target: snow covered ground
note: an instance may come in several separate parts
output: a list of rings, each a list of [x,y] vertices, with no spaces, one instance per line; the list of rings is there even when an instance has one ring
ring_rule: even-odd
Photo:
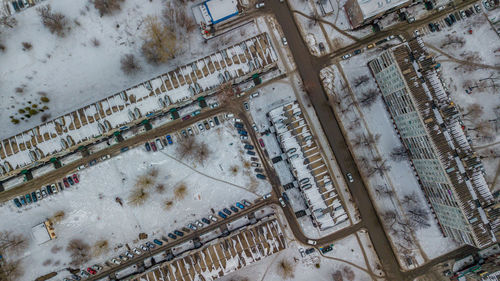
[[[368,135],[379,136],[379,140],[373,148],[362,145],[352,147],[358,159],[362,163],[372,162],[373,158],[380,156],[390,169],[381,175],[377,173],[371,176],[365,176],[374,203],[380,216],[390,210],[395,211],[397,216],[404,219],[408,216],[407,211],[408,205],[402,203],[404,196],[411,196],[417,201],[416,205],[429,210],[425,197],[419,186],[409,162],[406,160],[399,162],[391,158],[391,150],[402,145],[395,131],[388,112],[381,97],[377,99],[373,105],[364,107],[352,105],[352,97],[347,90],[342,90],[345,82],[336,66],[332,66],[322,71],[325,87],[330,95],[335,92],[340,95],[342,104],[336,110],[342,120],[345,131],[351,143]],[[410,237],[411,243],[404,242],[401,236],[390,230],[391,226],[386,225],[388,233],[392,241],[392,246],[398,251],[400,262],[404,267],[411,268],[423,263],[428,260],[446,253],[457,246],[451,239],[443,237],[435,220],[429,213],[428,226],[412,229]],[[341,62],[342,70],[347,77],[350,87],[358,101],[363,93],[370,89],[377,89],[376,83],[367,66],[367,62],[375,57],[379,50],[375,49]],[[370,79],[356,88],[353,80],[365,74]],[[384,190],[394,190],[394,196],[387,196]],[[408,258],[412,259],[413,265],[407,263]]]
[[[209,145],[210,155],[203,166],[191,158],[180,160],[178,145],[182,140],[174,137],[174,144],[158,152],[146,152],[143,146],[130,150],[109,160],[88,168],[79,173],[80,183],[57,194],[18,210],[11,202],[4,203],[0,208],[1,229],[24,234],[30,243],[28,250],[18,256],[21,260],[25,273],[22,280],[32,280],[41,275],[54,271],[59,272],[66,267],[71,259],[66,249],[69,241],[76,238],[81,239],[91,247],[99,240],[108,240],[110,251],[104,254],[92,257],[90,261],[81,267],[105,261],[124,253],[126,243],[132,248],[146,241],[138,239],[139,233],[146,233],[150,241],[182,227],[189,222],[211,215],[211,208],[219,210],[243,199],[251,201],[271,190],[268,182],[256,179],[248,164],[249,158],[243,151],[243,146],[234,128],[226,122],[215,128],[203,131],[194,137]],[[58,211],[64,211],[65,215],[63,219],[55,224],[56,239],[38,246],[29,235],[31,227],[51,217]],[[154,169],[159,173],[153,177],[154,184],[146,189],[149,195],[144,204],[140,206],[134,206],[129,202],[132,191],[136,188],[136,182],[140,176],[150,173]],[[182,184],[188,188],[184,198],[175,197],[174,189]],[[169,210],[164,209],[165,202],[170,200],[174,203]],[[164,191],[160,190],[155,186],[164,184]],[[123,206],[117,202],[116,198],[121,198]],[[10,218],[17,218],[15,223]]]
[[[473,141],[473,145],[481,157],[485,167],[487,181],[495,190],[499,190],[498,179],[498,173],[500,166],[500,97],[497,92],[500,85],[499,69],[500,65],[500,38],[487,20],[487,16],[491,16],[492,11],[487,14],[477,14],[457,22],[449,27],[441,23],[442,31],[435,32],[424,31],[423,39],[431,53],[435,53],[437,62],[441,64],[440,73],[449,90],[452,100],[457,103],[464,116],[463,120],[469,135]],[[475,67],[468,64],[469,62],[488,65],[496,68]],[[479,110],[470,109],[477,105]],[[436,47],[438,51],[429,47]],[[468,32],[472,29],[472,35]],[[465,61],[465,63],[454,59]],[[483,127],[479,130],[475,129]]]
[[[358,281],[371,280],[383,280],[383,278],[378,278],[367,266],[364,256],[365,250],[358,241],[355,233],[340,240],[333,242],[333,250],[322,256],[317,248],[311,254],[304,254],[303,258],[300,252],[311,248],[300,244],[295,241],[288,241],[288,248],[283,251],[221,278],[219,280],[223,281],[236,280],[244,280],[244,278],[251,280],[273,281],[280,280],[354,280]],[[284,261],[289,264],[291,268],[290,274],[284,275],[280,265]],[[368,262],[379,263],[378,258],[371,256]],[[343,276],[337,279],[332,278],[334,274]]]

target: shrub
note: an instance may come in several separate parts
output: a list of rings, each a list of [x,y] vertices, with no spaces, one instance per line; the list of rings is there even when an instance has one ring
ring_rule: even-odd
[[[23,50],[24,51],[31,50],[32,48],[32,44],[28,42],[22,42]]]

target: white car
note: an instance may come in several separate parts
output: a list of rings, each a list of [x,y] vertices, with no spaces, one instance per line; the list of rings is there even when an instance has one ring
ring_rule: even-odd
[[[51,184],[51,188],[53,193],[55,194],[58,193],[58,190],[55,184]]]
[[[135,248],[132,250],[135,254],[140,255],[141,253],[141,251],[139,249]]]
[[[307,242],[309,245],[315,245],[318,243],[316,241],[312,240],[309,239]]]
[[[287,44],[287,39],[284,37],[282,37],[282,42],[285,47],[288,43]]]
[[[256,4],[256,8],[261,8],[265,6],[266,5],[262,2],[263,3],[258,3]]]
[[[268,193],[264,195],[263,196],[262,198],[264,199],[267,199],[271,197],[271,193]]]
[[[111,156],[108,154],[101,157],[102,162],[103,161],[109,159],[110,159]]]
[[[113,257],[112,262],[118,265],[122,263],[121,262],[119,259],[114,258]]]
[[[203,223],[202,223],[198,220],[194,222],[196,223],[195,224],[200,228],[202,228],[204,226]]]
[[[254,92],[256,93],[251,94],[250,98],[255,98],[259,96],[261,94],[258,92]]]
[[[213,221],[216,222],[217,222],[217,218],[212,215],[208,215],[210,216],[208,218]]]
[[[347,173],[346,176],[348,180],[350,183],[354,182],[354,180],[351,173]]]
[[[148,251],[149,248],[145,245],[141,245],[140,248],[144,251]]]
[[[342,56],[342,59],[346,60],[347,59],[351,57],[353,55],[349,54],[345,54],[347,55]]]
[[[242,140],[246,140],[249,138],[246,136],[242,136],[244,135],[240,136],[240,139]]]
[[[279,201],[282,207],[286,207],[286,205],[282,197],[281,198],[280,196]]]
[[[414,33],[415,37],[421,36],[420,35],[420,34],[419,30],[415,30]]]

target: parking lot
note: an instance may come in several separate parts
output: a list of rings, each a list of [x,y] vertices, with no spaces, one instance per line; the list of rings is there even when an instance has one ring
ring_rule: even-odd
[[[212,280],[222,276],[253,263],[273,254],[277,253],[286,248],[285,238],[277,219],[271,219],[237,232],[225,238],[219,239],[181,258],[163,264],[151,271],[132,278],[131,280],[138,281],[195,280]]]

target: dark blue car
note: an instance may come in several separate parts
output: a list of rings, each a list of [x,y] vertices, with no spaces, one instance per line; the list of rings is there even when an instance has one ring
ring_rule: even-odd
[[[222,211],[219,211],[218,214],[221,218],[226,219],[227,218],[227,214],[226,216]]]
[[[22,205],[26,205],[26,202],[23,196],[22,195],[19,199]]]
[[[260,179],[266,179],[266,176],[262,174],[256,174],[256,177]]]
[[[183,232],[176,230],[175,229],[174,234],[176,234],[176,235],[181,237],[185,234]]]
[[[254,146],[249,144],[245,144],[244,148],[248,150],[253,150],[254,148]]]
[[[74,185],[74,183],[73,179],[69,176],[67,178],[69,183],[71,184],[69,185]]]
[[[19,209],[22,205],[19,200],[18,198],[14,198],[14,200],[13,200],[15,204]]]
[[[238,208],[234,207],[236,206],[231,206],[230,208],[233,212],[237,213],[239,211]]]
[[[50,185],[47,185],[46,188],[48,194],[51,195],[53,193]]]
[[[33,202],[37,202],[38,199],[35,192],[32,192],[31,195]]]
[[[285,201],[285,202],[289,202],[289,198],[288,195],[284,192],[283,191],[282,196]]]
[[[170,135],[166,135],[166,137],[168,144],[173,144],[173,143],[172,139]]]
[[[241,135],[246,136],[249,134],[244,130],[238,130],[238,133]]]
[[[206,218],[203,218],[201,219],[203,223],[207,224],[207,225],[211,223],[211,221]]]
[[[177,236],[171,233],[168,233],[168,237],[170,237],[172,239],[176,239],[177,237]]]
[[[147,152],[151,151],[151,147],[148,141],[147,143],[146,141],[145,145],[146,151],[149,151]]]
[[[236,122],[234,125],[235,127],[239,129],[243,129],[244,125],[242,123]]]
[[[236,205],[238,208],[243,209],[245,208],[245,206],[239,202],[237,202]]]
[[[163,245],[163,242],[159,241],[161,240],[154,239],[153,242],[158,245],[161,246]]]
[[[224,208],[223,211],[225,214],[230,215],[232,214],[231,211],[228,210],[230,209]]]
[[[247,154],[250,155],[256,155],[254,151],[248,150],[247,149]]]

